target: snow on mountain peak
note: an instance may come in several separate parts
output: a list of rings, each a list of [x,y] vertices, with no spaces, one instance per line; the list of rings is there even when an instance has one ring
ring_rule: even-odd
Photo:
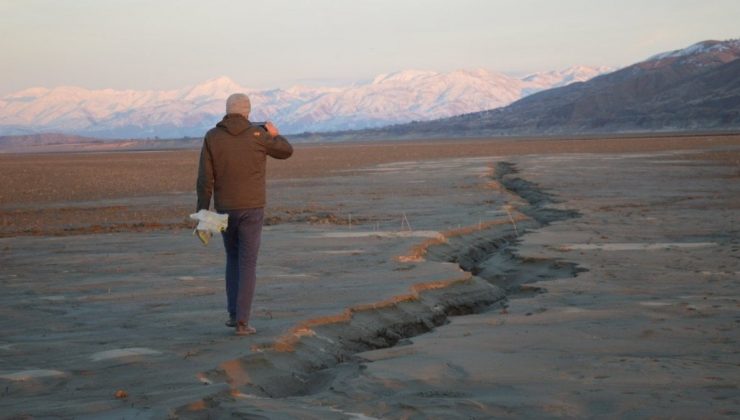
[[[438,75],[439,73],[427,70],[422,70],[411,69],[407,70],[379,75],[374,78],[371,84],[377,84],[394,82],[406,82],[414,80]]]
[[[205,86],[215,88],[219,88],[240,87],[237,83],[227,76],[221,76],[216,78],[210,79],[206,81],[198,86]]]
[[[49,93],[50,89],[42,87],[34,87],[26,89],[7,95],[6,98],[31,100],[32,99],[38,98]]]
[[[648,58],[646,62],[663,60],[671,58],[677,58],[712,52],[721,52],[731,50],[740,50],[740,39],[731,39],[726,41],[708,40],[699,42],[691,45],[685,48],[656,54]]]
[[[221,76],[216,78],[208,80],[200,84],[190,88],[186,88],[184,98],[186,100],[195,100],[200,98],[215,99],[224,99],[233,93],[246,91],[247,90],[228,77],[224,76]]]
[[[176,137],[201,135],[220,118],[224,110],[224,99],[234,92],[246,92],[252,100],[255,120],[270,119],[278,122],[284,132],[320,131],[362,128],[445,117],[500,107],[537,91],[593,77],[604,70],[579,66],[558,72],[544,72],[521,79],[484,69],[462,69],[444,73],[427,70],[406,70],[379,75],[369,82],[340,87],[311,87],[295,86],[285,89],[257,90],[245,88],[226,76],[217,77],[196,85],[174,90],[157,91],[115,90],[111,89],[93,90],[78,87],[32,88],[0,97],[0,135],[13,134],[15,130],[53,131],[104,137]]]
[[[525,90],[528,95],[537,91],[556,87],[560,87],[577,82],[583,82],[591,79],[599,75],[613,71],[615,69],[605,66],[592,67],[580,65],[576,65],[561,70],[557,70],[535,73],[525,76],[522,80],[526,85]]]

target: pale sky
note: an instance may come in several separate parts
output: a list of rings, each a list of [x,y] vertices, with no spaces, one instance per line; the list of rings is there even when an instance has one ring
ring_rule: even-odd
[[[169,89],[192,85],[224,74],[245,87],[260,88],[286,87],[297,83],[319,85],[369,79],[378,74],[407,69],[447,71],[463,68],[482,68],[514,74],[565,68],[575,64],[618,66],[631,64],[659,52],[681,48],[706,39],[740,38],[740,0],[549,0],[171,0],[0,0],[0,95],[32,86],[74,85],[89,88]]]

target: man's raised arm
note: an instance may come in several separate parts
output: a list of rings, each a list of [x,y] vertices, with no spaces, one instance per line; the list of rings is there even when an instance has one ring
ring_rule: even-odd
[[[292,145],[288,141],[286,138],[280,135],[278,129],[269,121],[264,125],[271,138],[266,141],[267,150],[267,154],[272,157],[278,159],[287,159],[292,155],[293,151]]]

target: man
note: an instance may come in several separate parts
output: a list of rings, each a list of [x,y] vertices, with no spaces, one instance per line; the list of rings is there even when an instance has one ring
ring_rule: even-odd
[[[226,290],[229,318],[225,325],[236,328],[236,335],[247,335],[255,333],[256,329],[249,324],[249,320],[256,282],[256,264],[260,243],[266,194],[266,156],[285,160],[292,155],[293,149],[288,140],[279,135],[278,129],[269,121],[263,126],[252,124],[248,119],[251,108],[250,101],[246,94],[236,93],[228,98],[226,104],[226,116],[212,129],[206,133],[202,147],[196,188],[198,199],[196,211],[209,208],[212,194],[216,212],[228,214],[228,226],[223,235],[226,257]]]

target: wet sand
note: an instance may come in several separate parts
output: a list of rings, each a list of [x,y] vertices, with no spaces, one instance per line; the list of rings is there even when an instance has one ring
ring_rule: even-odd
[[[10,416],[221,417],[231,415],[328,418],[615,416],[700,417],[734,416],[740,411],[738,337],[738,230],[738,137],[699,138],[505,142],[466,141],[453,147],[444,142],[393,145],[393,151],[369,145],[299,148],[295,160],[271,165],[270,204],[272,224],[265,229],[255,310],[256,337],[236,338],[223,325],[222,250],[218,241],[204,249],[183,225],[194,199],[191,191],[197,152],[3,157],[2,176],[9,180],[8,161],[31,169],[20,180],[32,181],[45,172],[45,182],[3,191],[3,217],[46,210],[33,232],[5,221],[0,260],[3,307],[0,373],[3,405]],[[101,173],[98,183],[76,185],[72,197],[63,189],[88,171]],[[125,399],[113,396],[118,389],[126,391]],[[130,176],[127,166],[144,173]],[[88,234],[106,228],[115,233]],[[60,222],[58,209],[69,211]]]

